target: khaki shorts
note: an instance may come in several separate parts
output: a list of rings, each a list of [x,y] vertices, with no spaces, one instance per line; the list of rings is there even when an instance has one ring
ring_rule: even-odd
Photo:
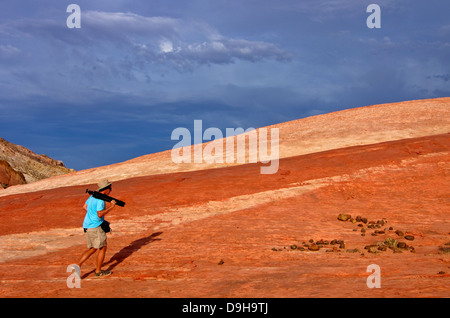
[[[107,245],[107,238],[106,233],[102,230],[101,226],[99,226],[95,228],[88,228],[85,233],[86,241],[87,239],[87,244],[88,248],[94,248],[99,249]]]

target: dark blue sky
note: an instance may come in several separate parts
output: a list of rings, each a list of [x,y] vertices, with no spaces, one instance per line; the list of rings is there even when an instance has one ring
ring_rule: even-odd
[[[450,2],[439,0],[424,1],[412,0],[305,0],[258,1],[254,0],[166,0],[154,1],[72,0],[67,2],[59,0],[24,0],[2,3],[0,13],[0,137],[62,161],[69,167],[79,170],[119,162],[150,153],[171,149],[177,142],[171,140],[171,131],[178,127],[185,127],[193,131],[193,119],[203,119],[203,127],[234,128],[259,127],[343,109],[389,102],[450,96]],[[71,29],[66,26],[67,6],[73,2],[81,7],[81,29]],[[368,29],[366,8],[373,2],[381,7],[381,29]]]

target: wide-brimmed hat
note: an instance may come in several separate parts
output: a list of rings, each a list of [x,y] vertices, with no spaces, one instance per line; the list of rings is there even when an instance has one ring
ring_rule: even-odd
[[[107,180],[106,179],[101,181],[97,184],[98,186],[98,191],[100,191],[104,189],[105,188],[106,188],[112,184]]]

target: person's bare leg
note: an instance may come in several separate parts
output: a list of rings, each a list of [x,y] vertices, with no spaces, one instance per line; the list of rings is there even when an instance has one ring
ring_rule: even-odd
[[[101,272],[101,268],[103,264],[103,262],[105,258],[107,247],[108,246],[103,246],[105,247],[100,248],[98,253],[97,258],[96,273],[100,273]]]
[[[81,265],[93,254],[98,250],[94,248],[90,248],[84,252],[83,253],[78,264],[78,265],[81,269]]]

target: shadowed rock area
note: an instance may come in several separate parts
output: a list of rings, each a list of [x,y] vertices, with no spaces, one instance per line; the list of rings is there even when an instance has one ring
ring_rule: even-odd
[[[0,192],[0,297],[103,297],[101,291],[107,290],[107,297],[369,297],[450,297],[450,262],[448,248],[450,244],[450,119],[450,98],[371,106],[302,119],[273,126],[280,129],[280,160],[277,174],[260,174],[261,164],[173,164],[169,152],[154,154],[117,164],[50,178],[31,184],[14,186]],[[68,288],[66,282],[68,277],[67,266],[77,262],[86,245],[81,226],[85,213],[82,207],[87,198],[85,187],[94,187],[99,177],[114,180],[112,195],[126,202],[125,208],[117,207],[106,217],[114,231],[108,237],[108,250],[104,268],[113,270],[113,275],[102,279],[94,279],[94,256],[82,268],[81,288]],[[373,263],[381,268],[381,288],[367,288],[368,268]]]
[[[14,170],[7,161],[3,160],[0,160],[0,188],[5,188],[12,185],[25,184],[26,182],[25,178],[23,174]]]

